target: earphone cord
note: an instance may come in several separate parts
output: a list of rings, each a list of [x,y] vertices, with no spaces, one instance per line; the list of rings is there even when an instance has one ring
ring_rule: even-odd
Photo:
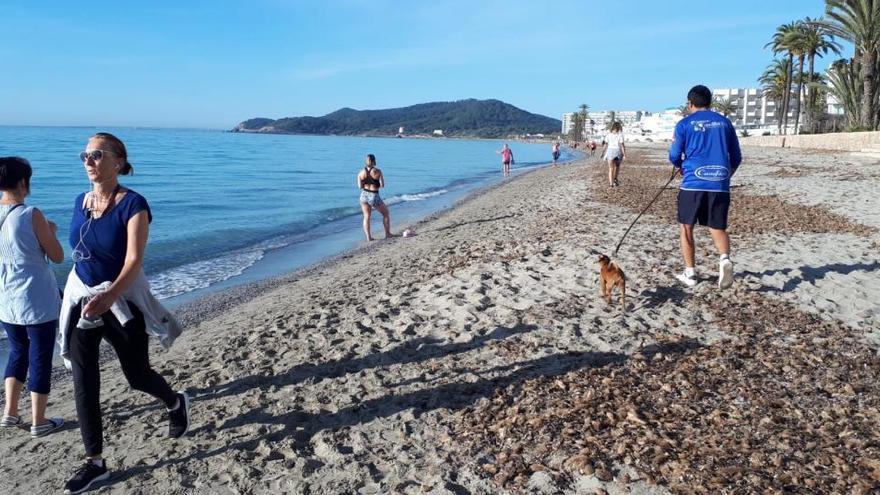
[[[87,260],[91,258],[91,254],[84,242],[84,238],[88,231],[90,227],[92,220],[91,214],[88,218],[80,227],[79,232],[79,240],[77,244],[73,249],[72,258],[74,258],[74,262],[83,261]],[[86,251],[86,255],[84,257],[82,254],[76,255],[83,252],[79,250],[80,246]]]
[[[118,194],[122,186],[118,183],[117,184],[111,193],[109,197],[107,205],[104,210],[104,212],[109,211],[115,204],[116,195]],[[97,197],[97,193],[96,195],[93,190],[89,193],[95,196],[92,197]],[[91,212],[91,207],[90,210]]]

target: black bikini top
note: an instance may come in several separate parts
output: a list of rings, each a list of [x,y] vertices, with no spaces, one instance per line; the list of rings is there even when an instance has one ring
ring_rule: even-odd
[[[362,187],[369,185],[375,186],[378,189],[380,186],[380,179],[374,179],[371,175],[371,169],[365,166],[366,177],[362,181]]]

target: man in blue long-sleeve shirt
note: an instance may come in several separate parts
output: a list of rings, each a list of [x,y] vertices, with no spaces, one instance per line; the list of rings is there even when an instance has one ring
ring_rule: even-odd
[[[739,143],[732,123],[726,117],[710,110],[712,99],[711,91],[705,86],[699,85],[692,88],[687,95],[689,115],[677,123],[674,133],[674,139],[669,152],[669,158],[675,168],[680,170],[682,178],[678,199],[678,221],[680,225],[680,235],[681,249],[685,264],[685,271],[675,277],[689,287],[696,285],[695,254],[693,228],[696,223],[709,227],[712,238],[720,256],[718,286],[723,289],[731,286],[733,279],[733,265],[729,257],[729,237],[726,231],[730,201],[730,180],[740,164],[742,159]]]

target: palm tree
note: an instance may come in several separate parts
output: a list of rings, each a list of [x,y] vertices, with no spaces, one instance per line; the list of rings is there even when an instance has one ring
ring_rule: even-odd
[[[582,103],[579,108],[580,110],[580,114],[581,120],[583,124],[584,130],[585,133],[586,131],[588,119],[588,111],[589,107],[586,103]]]
[[[798,35],[796,23],[787,23],[779,26],[771,41],[765,45],[765,48],[769,47],[773,51],[774,55],[783,54],[788,55],[789,71],[786,78],[785,88],[786,88],[782,102],[782,113],[781,117],[786,134],[787,132],[789,107],[791,91],[791,87],[793,82],[793,67],[794,53],[792,50],[792,45]]]
[[[775,112],[777,116],[777,125],[778,133],[782,134],[782,125],[783,121],[779,113],[782,108],[785,97],[791,65],[787,59],[774,59],[758,80],[761,83],[763,96],[774,102]]]
[[[736,107],[736,103],[732,101],[728,98],[714,98],[712,104],[712,109],[728,118],[732,114],[736,113],[737,109]]]
[[[572,127],[570,133],[570,140],[577,142],[583,139],[584,130],[585,126],[584,125],[585,121],[580,113],[574,113],[572,120]]]
[[[860,80],[860,71],[856,63],[841,59],[833,62],[828,72],[830,91],[843,107],[847,127],[857,127],[862,121],[861,117],[863,93],[863,86]]]
[[[809,76],[809,81],[805,85],[807,94],[812,96],[812,100],[808,97],[805,103],[805,116],[809,117],[809,128],[811,133],[816,133],[820,131],[820,124],[826,114],[827,102],[827,96],[829,93],[829,84],[828,79],[822,73],[814,73]]]
[[[799,133],[800,116],[802,112],[802,93],[805,81],[804,66],[806,61],[807,53],[806,39],[807,33],[806,27],[804,21],[798,21],[794,30],[789,37],[789,50],[798,60],[797,85],[796,96],[795,100],[797,104],[795,112],[794,133]]]
[[[818,86],[812,83],[817,83],[817,75],[814,70],[816,56],[821,57],[829,53],[840,54],[842,48],[819,20],[806,17],[801,23],[803,48],[806,52],[808,63],[808,89],[807,104],[811,130],[815,132],[814,124],[816,113],[816,97]]]
[[[676,109],[681,116],[683,118],[689,115],[690,113],[689,108],[688,110],[688,105],[684,104],[679,106]]]
[[[875,102],[877,90],[877,62],[880,49],[880,0],[826,0],[825,21],[823,23],[830,33],[853,43],[855,48],[855,58],[854,62],[858,62],[861,70],[862,88],[861,113],[860,125],[868,130],[877,126],[877,112]]]

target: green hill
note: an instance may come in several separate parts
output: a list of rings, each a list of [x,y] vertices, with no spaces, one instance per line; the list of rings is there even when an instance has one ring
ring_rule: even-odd
[[[344,108],[321,117],[291,117],[275,120],[264,118],[249,119],[237,125],[231,132],[287,133],[295,134],[395,136],[401,126],[407,134],[430,134],[435,130],[442,130],[445,136],[462,137],[498,138],[523,134],[558,134],[562,125],[559,120],[527,112],[509,104],[496,100],[483,100],[470,99],[452,102],[434,102],[393,109],[373,110],[359,110]]]

